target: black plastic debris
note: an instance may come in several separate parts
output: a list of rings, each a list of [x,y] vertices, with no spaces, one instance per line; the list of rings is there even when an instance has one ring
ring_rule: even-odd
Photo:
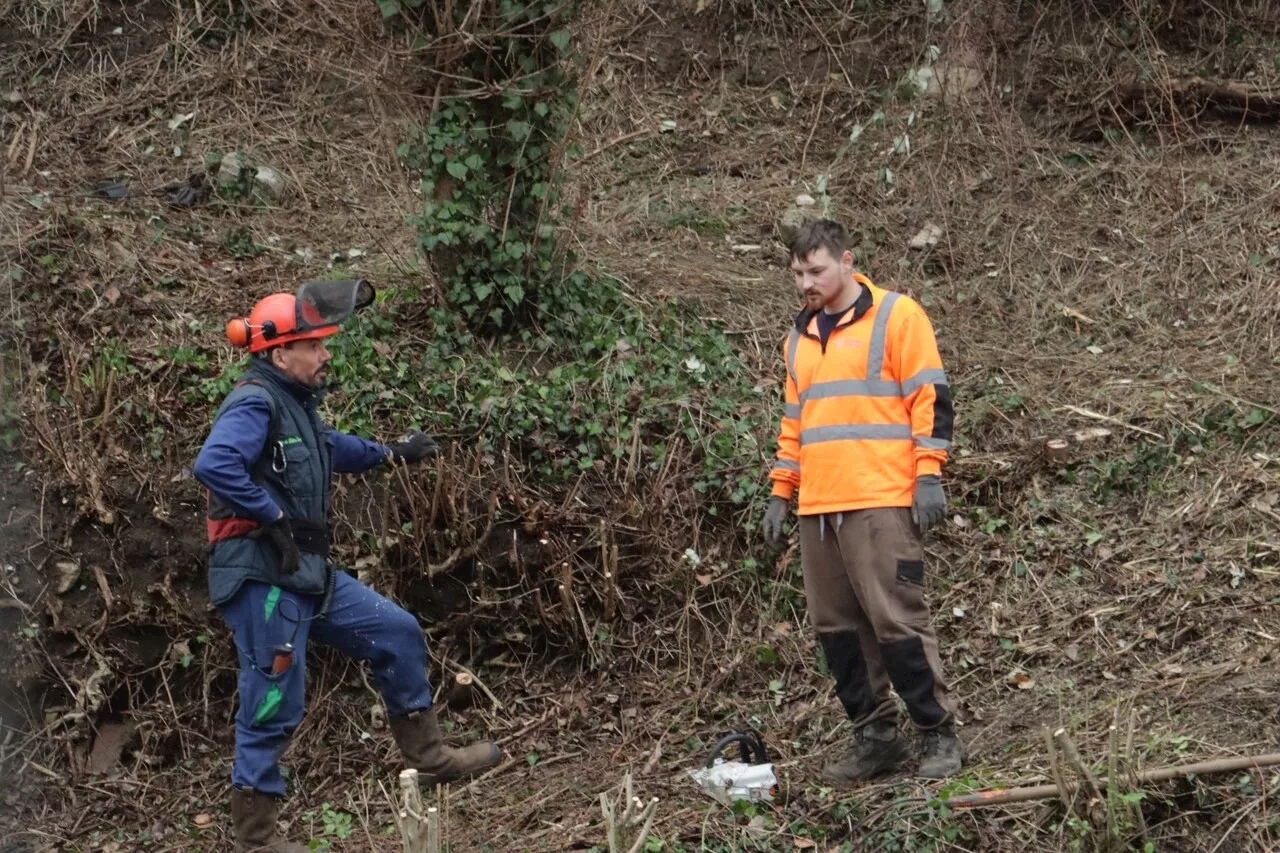
[[[129,194],[128,188],[124,184],[109,180],[101,180],[96,183],[93,190],[88,194],[92,197],[115,200],[127,198]]]
[[[184,181],[165,185],[159,191],[165,198],[166,202],[172,206],[179,207],[194,206],[206,202],[210,196],[210,188],[206,182],[203,174],[198,173],[190,176]]]

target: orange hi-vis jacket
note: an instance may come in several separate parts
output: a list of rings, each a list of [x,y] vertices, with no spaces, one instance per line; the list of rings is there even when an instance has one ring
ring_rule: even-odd
[[[951,396],[932,326],[923,308],[909,297],[880,288],[863,275],[854,274],[863,289],[855,304],[842,316],[823,347],[813,309],[799,313],[784,346],[786,365],[785,410],[778,442],[777,458],[770,475],[774,495],[789,500],[799,486],[799,515],[812,515],[879,507],[910,507],[917,476],[939,473],[951,444],[953,420]]]

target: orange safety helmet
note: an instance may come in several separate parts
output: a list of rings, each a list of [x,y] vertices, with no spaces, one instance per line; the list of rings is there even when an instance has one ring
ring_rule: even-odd
[[[276,293],[263,298],[254,306],[248,318],[235,318],[227,322],[226,336],[234,347],[248,347],[253,354],[296,341],[324,338],[338,333],[340,322],[374,301],[374,288],[365,280],[349,281],[317,281],[304,283],[296,294]]]

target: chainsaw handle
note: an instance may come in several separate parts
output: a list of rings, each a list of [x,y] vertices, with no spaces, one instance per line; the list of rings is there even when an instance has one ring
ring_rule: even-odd
[[[709,768],[713,767],[715,759],[730,745],[734,743],[738,743],[743,762],[749,764],[760,764],[767,763],[768,759],[765,748],[761,740],[753,732],[736,732],[723,737],[716,743],[708,757],[705,766]]]

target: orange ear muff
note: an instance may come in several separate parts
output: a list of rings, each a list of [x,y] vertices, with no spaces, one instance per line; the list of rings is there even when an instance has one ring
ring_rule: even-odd
[[[250,325],[247,319],[241,318],[233,318],[226,323],[226,337],[233,347],[242,348],[246,347],[250,344],[251,330]]]

